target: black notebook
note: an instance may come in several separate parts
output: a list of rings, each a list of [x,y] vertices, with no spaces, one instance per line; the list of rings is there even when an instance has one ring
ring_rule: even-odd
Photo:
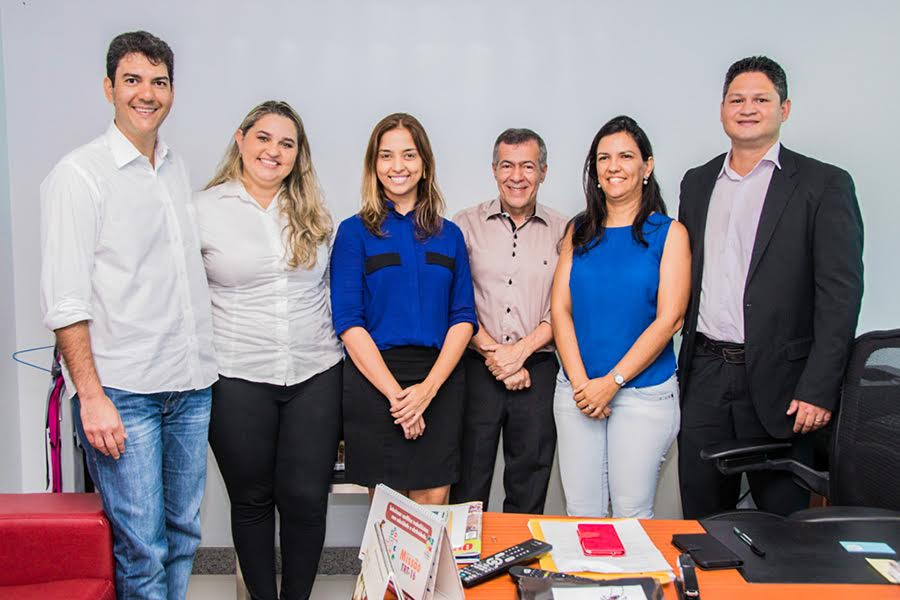
[[[681,550],[690,554],[695,563],[704,570],[735,568],[743,565],[743,560],[710,534],[674,534],[671,543]]]

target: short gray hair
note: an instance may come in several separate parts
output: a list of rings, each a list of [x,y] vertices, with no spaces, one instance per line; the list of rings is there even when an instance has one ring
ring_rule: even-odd
[[[499,148],[500,144],[517,145],[533,140],[537,143],[539,150],[539,165],[541,169],[547,167],[547,149],[544,141],[541,136],[531,129],[523,128],[509,128],[502,132],[496,140],[493,149],[493,153],[492,164],[496,165],[499,161]]]

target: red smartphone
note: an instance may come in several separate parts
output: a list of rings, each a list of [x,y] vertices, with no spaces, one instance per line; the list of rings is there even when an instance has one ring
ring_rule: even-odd
[[[579,539],[583,552],[587,556],[620,556],[625,554],[625,550],[617,533],[613,525],[605,523],[583,523],[576,526]]]

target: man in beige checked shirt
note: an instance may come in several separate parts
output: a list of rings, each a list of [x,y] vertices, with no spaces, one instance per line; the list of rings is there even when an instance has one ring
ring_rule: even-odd
[[[529,129],[507,129],[495,140],[492,167],[499,191],[498,197],[460,212],[454,220],[464,233],[471,266],[479,328],[463,358],[467,383],[462,452],[463,468],[460,481],[451,489],[451,502],[482,500],[487,507],[500,433],[503,432],[505,469],[504,476],[504,512],[542,513],[555,449],[556,435],[553,414],[553,399],[558,363],[555,357],[550,324],[550,290],[558,255],[558,245],[567,221],[563,215],[537,203],[538,190],[547,173],[547,149],[541,137]]]

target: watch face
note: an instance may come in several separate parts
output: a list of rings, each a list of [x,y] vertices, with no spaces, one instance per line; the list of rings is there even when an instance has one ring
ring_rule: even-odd
[[[624,377],[620,374],[615,374],[614,376],[614,380],[617,385],[621,386],[625,383]]]

